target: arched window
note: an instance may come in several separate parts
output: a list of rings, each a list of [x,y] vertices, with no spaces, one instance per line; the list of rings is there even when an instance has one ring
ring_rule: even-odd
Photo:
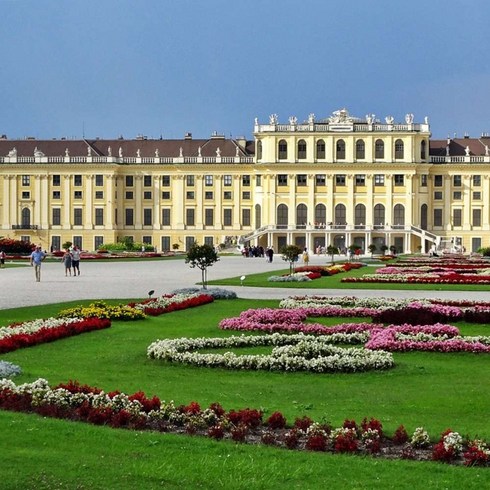
[[[261,206],[260,204],[256,204],[255,207],[255,228],[257,229],[261,227]]]
[[[259,140],[257,142],[257,160],[261,160],[262,158],[262,142],[263,141]]]
[[[31,223],[30,218],[31,215],[30,210],[29,208],[23,208],[21,212],[21,224],[24,229],[29,228]]]
[[[426,147],[427,145],[425,140],[424,139],[421,143],[420,151],[421,153],[421,159],[424,160],[426,159]]]
[[[341,204],[337,204],[335,208],[335,225],[340,225],[345,226],[346,224],[346,209],[345,205]]]
[[[287,151],[288,153],[287,142],[284,140],[280,140],[278,144],[278,159],[287,159]]]
[[[423,230],[427,230],[428,214],[428,208],[427,204],[423,204],[421,207],[420,213],[421,217],[421,222],[420,226]]]
[[[377,227],[384,227],[385,223],[385,209],[384,205],[380,204],[376,204],[373,211],[374,226]]]
[[[366,223],[366,208],[364,204],[357,204],[355,207],[355,226],[364,226]]]
[[[326,206],[323,204],[317,204],[315,208],[315,215],[314,220],[315,222],[318,226],[327,224],[326,223]]]
[[[298,159],[306,159],[307,157],[307,148],[306,141],[302,139],[300,140],[299,140],[297,145]]]
[[[360,139],[356,141],[356,159],[365,159],[365,145],[364,140]]]
[[[396,204],[394,208],[394,212],[393,217],[395,226],[404,226],[405,224],[405,209],[403,205],[399,204]]]
[[[395,159],[403,159],[404,157],[404,144],[402,140],[401,139],[397,139],[395,142]]]
[[[384,159],[384,144],[383,140],[379,139],[375,141],[375,158],[378,159]]]
[[[319,159],[325,159],[326,150],[325,141],[322,139],[321,139],[317,141],[316,146],[316,158]]]
[[[280,228],[287,228],[288,224],[288,207],[284,204],[280,204],[277,208],[277,227]]]
[[[336,158],[337,160],[341,160],[345,159],[345,150],[346,152],[345,141],[341,139],[336,142]]]
[[[299,204],[296,209],[296,224],[297,228],[306,228],[307,222],[307,206],[304,204]]]

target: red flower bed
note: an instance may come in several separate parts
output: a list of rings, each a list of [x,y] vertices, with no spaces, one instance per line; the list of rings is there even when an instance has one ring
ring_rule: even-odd
[[[111,323],[109,319],[87,318],[77,322],[69,323],[52,328],[43,328],[34,333],[28,334],[24,333],[20,334],[16,334],[0,339],[0,353],[9,352],[21,348],[57,340],[61,338],[77,335],[94,330],[98,330],[111,327]]]
[[[162,314],[185,309],[199,306],[213,302],[214,300],[213,296],[205,294],[200,294],[200,295],[191,297],[183,301],[176,302],[172,302],[164,306],[158,306],[158,298],[154,298],[148,299],[138,304],[145,305],[143,310],[146,315],[153,316],[158,316]],[[128,306],[133,307],[137,304],[136,303],[129,303]],[[172,295],[165,296],[171,299]]]

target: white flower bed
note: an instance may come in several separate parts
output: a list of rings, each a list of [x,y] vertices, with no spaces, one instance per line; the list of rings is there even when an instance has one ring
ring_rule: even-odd
[[[21,324],[4,327],[0,327],[0,340],[14,335],[25,334],[30,335],[42,329],[47,329],[56,328],[63,325],[79,322],[84,319],[78,318],[72,318],[62,317],[64,318],[59,318],[37,319],[32,321],[21,323]]]
[[[163,340],[159,340],[153,343],[148,347],[147,354],[151,358],[207,367],[220,367],[232,369],[256,369],[276,371],[295,371],[304,370],[316,372],[354,372],[375,369],[384,369],[392,367],[394,363],[392,354],[384,351],[371,351],[360,348],[340,348],[329,345],[331,339],[300,334],[294,335],[275,334],[269,335],[247,336],[243,335],[224,338],[200,338],[192,339],[186,338]],[[233,352],[227,352],[223,354],[201,354],[193,351],[202,349],[237,348],[239,347],[274,346],[270,355],[237,355]]]

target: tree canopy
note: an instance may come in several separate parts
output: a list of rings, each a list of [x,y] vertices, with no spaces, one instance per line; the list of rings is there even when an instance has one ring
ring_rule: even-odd
[[[192,269],[196,267],[200,269],[202,273],[202,283],[203,289],[207,289],[207,268],[211,266],[220,259],[214,247],[206,244],[200,245],[196,242],[195,242],[188,251],[186,257],[185,262],[189,264]]]

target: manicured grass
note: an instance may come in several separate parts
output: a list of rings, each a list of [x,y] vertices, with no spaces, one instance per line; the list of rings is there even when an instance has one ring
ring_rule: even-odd
[[[342,278],[347,277],[361,277],[365,274],[370,274],[375,273],[376,269],[385,265],[378,266],[369,266],[358,269],[354,269],[348,272],[324,277],[306,282],[269,282],[267,279],[273,275],[277,276],[285,274],[289,274],[289,268],[272,272],[268,271],[263,273],[247,275],[243,282],[243,286],[256,287],[267,287],[291,289],[347,289],[354,290],[358,289],[369,290],[408,290],[445,291],[490,291],[490,285],[452,284],[398,284],[394,283],[390,284],[380,283],[345,283],[341,282]],[[209,281],[208,285],[237,286],[241,286],[240,276],[229,278]],[[327,261],[325,265],[330,265]],[[253,259],[243,259],[246,260],[255,260]]]
[[[390,434],[403,422],[409,432],[422,425],[435,440],[443,430],[450,428],[470,437],[478,436],[490,441],[490,428],[488,424],[490,380],[487,355],[418,353],[394,354],[396,367],[388,371],[351,374],[325,374],[234,371],[186,366],[147,359],[145,350],[152,341],[163,338],[233,335],[237,333],[217,329],[220,320],[249,308],[278,306],[278,300],[219,300],[211,304],[136,322],[114,322],[111,328],[5,354],[0,358],[22,366],[23,374],[14,380],[19,383],[45,377],[52,385],[72,379],[109,391],[117,389],[129,394],[140,390],[183,405],[195,400],[204,407],[217,400],[227,409],[262,408],[267,414],[280,409],[291,424],[297,416],[306,415],[316,420],[328,420],[337,427],[347,418],[359,421],[364,417],[377,417]],[[480,488],[490,485],[490,471],[486,469],[458,468],[440,464],[339,456],[247,446],[177,435],[131,432],[0,411],[2,468],[2,488],[214,488],[417,488],[422,482],[425,488]],[[7,325],[13,316],[18,320],[51,316],[60,309],[59,304],[40,307],[0,311],[0,325]],[[465,333],[490,335],[489,326],[462,324],[460,329]]]

